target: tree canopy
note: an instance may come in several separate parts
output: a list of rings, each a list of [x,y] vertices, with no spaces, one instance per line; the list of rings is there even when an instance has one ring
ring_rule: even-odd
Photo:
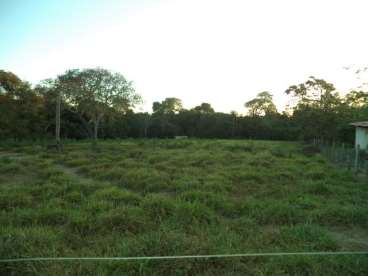
[[[180,112],[179,111],[183,108],[181,99],[176,98],[166,98],[164,101],[160,102],[154,102],[152,107],[153,113],[167,114]]]
[[[215,111],[209,103],[202,103],[202,104],[193,108],[192,110],[202,113],[205,113],[210,114],[215,112]]]
[[[278,113],[271,92],[265,91],[258,93],[255,98],[245,103],[247,115],[235,112],[228,113],[216,112],[210,103],[205,102],[188,109],[184,108],[181,100],[171,96],[153,103],[152,112],[135,112],[133,108],[141,102],[141,97],[134,89],[132,82],[128,81],[120,74],[100,68],[91,69],[72,69],[53,79],[45,80],[33,87],[13,73],[0,70],[0,139],[49,139],[55,135],[55,106],[58,93],[62,93],[63,97],[61,108],[61,138],[84,139],[82,138],[171,137],[178,135],[206,138],[243,138],[289,140],[320,138],[326,140],[352,143],[354,139],[354,128],[348,124],[355,121],[366,121],[368,117],[368,92],[361,88],[342,94],[336,90],[333,84],[323,79],[311,77],[304,82],[288,86],[285,92],[294,103],[290,113]]]
[[[93,125],[94,139],[97,139],[98,135],[99,124],[104,117],[112,111],[116,111],[124,113],[141,101],[141,99],[132,86],[132,83],[127,81],[120,73],[113,73],[105,69],[98,68],[80,70],[76,69],[70,70],[59,76],[56,81],[56,89],[61,90],[66,102],[76,109],[78,113],[90,119]]]
[[[267,115],[275,113],[277,113],[277,110],[275,105],[273,102],[273,97],[271,93],[267,91],[264,91],[257,94],[257,97],[245,103],[245,106],[248,110],[248,114],[251,116],[256,116]]]

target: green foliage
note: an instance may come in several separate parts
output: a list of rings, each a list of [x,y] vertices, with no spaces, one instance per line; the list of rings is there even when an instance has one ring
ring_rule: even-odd
[[[278,113],[275,105],[273,102],[273,96],[269,92],[265,91],[264,92],[258,93],[256,98],[245,103],[245,106],[248,110],[249,115],[252,116],[269,115],[274,113]]]
[[[181,100],[177,98],[166,98],[165,100],[160,103],[158,102],[154,102],[153,105],[152,109],[154,113],[159,114],[168,114],[178,112],[183,108]]]
[[[266,91],[259,93],[256,97],[245,104],[249,114],[244,117],[235,112],[227,113],[215,112],[209,103],[203,103],[191,109],[185,109],[180,99],[169,97],[162,101],[153,103],[153,113],[134,113],[132,108],[141,102],[141,98],[134,90],[131,83],[118,73],[114,73],[101,68],[79,70],[77,69],[69,70],[55,79],[48,79],[41,82],[33,89],[28,83],[21,80],[13,73],[0,70],[0,130],[1,144],[8,144],[15,140],[33,140],[38,139],[47,140],[54,136],[55,128],[55,100],[60,91],[63,95],[61,118],[61,137],[74,139],[89,138],[125,138],[129,137],[140,138],[165,138],[177,136],[185,136],[203,138],[238,138],[280,140],[301,140],[310,141],[317,138],[326,141],[338,141],[352,144],[354,139],[354,128],[348,124],[355,121],[365,121],[368,115],[368,93],[363,90],[350,91],[343,98],[335,89],[334,85],[320,78],[311,77],[302,83],[290,86],[285,92],[292,97],[287,111],[281,114],[277,112],[271,93]]]

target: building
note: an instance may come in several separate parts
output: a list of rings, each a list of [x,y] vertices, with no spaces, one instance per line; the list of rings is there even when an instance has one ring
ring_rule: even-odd
[[[359,148],[362,149],[367,149],[368,151],[368,121],[364,121],[366,122],[360,122],[352,123],[351,125],[355,126],[356,130],[356,135],[355,142],[356,148],[359,144]]]
[[[2,94],[6,93],[6,91],[0,83],[0,94]]]

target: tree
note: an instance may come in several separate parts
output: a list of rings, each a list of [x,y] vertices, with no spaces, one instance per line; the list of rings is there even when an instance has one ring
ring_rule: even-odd
[[[61,138],[60,140],[61,124],[61,113],[62,97],[62,93],[61,89],[56,89],[57,83],[55,80],[51,79],[47,79],[42,81],[35,87],[36,94],[37,93],[44,98],[45,102],[45,108],[47,104],[46,101],[49,97],[51,97],[53,105],[55,106],[55,135],[56,145],[59,151],[60,150],[62,149]],[[49,124],[51,123],[50,121]]]
[[[153,113],[159,113],[163,114],[176,113],[183,109],[182,102],[180,99],[176,98],[166,98],[165,100],[160,103],[161,102],[154,102],[152,107],[153,111]]]
[[[170,137],[176,135],[178,131],[178,127],[171,122],[174,116],[183,110],[182,101],[177,98],[172,97],[168,98],[161,102],[154,102],[152,107],[153,111],[153,119],[151,127],[152,133],[156,133],[157,136],[162,137]],[[152,130],[156,127],[159,131]]]
[[[315,138],[320,138],[330,140],[335,140],[337,136],[339,116],[338,112],[341,101],[340,97],[333,84],[321,79],[311,76],[308,80],[297,85],[290,86],[285,92],[298,100],[293,110],[293,119],[302,139],[307,140]]]
[[[4,94],[7,93],[12,96],[16,95],[18,91],[19,91],[26,86],[27,86],[27,84],[23,82],[20,78],[13,73],[2,70],[0,70],[0,83],[1,89],[0,94]]]
[[[113,73],[105,69],[99,68],[81,70],[75,69],[67,71],[62,75],[58,76],[57,82],[57,88],[61,90],[65,97],[66,102],[72,106],[81,116],[89,119],[93,127],[93,137],[96,142],[98,138],[98,132],[101,121],[106,114],[113,112],[120,112],[124,113],[137,104],[141,102],[141,97],[137,94],[132,86],[132,83],[127,81],[120,73]]]
[[[284,92],[298,99],[298,103],[296,108],[303,106],[307,106],[320,108],[325,110],[330,109],[336,106],[339,102],[339,98],[337,93],[333,84],[321,79],[316,78],[312,76],[305,82],[297,85],[292,85]]]
[[[363,91],[357,91],[353,90],[355,91],[350,91],[345,97],[345,103],[352,107],[359,107],[368,106],[368,93]]]
[[[13,73],[0,70],[0,84],[1,88],[0,95],[0,136],[17,139],[23,139],[38,138],[44,134],[43,127],[45,122],[43,108],[43,98],[37,95],[28,82],[23,81]]]
[[[193,108],[192,110],[195,111],[206,114],[210,114],[215,112],[211,105],[208,103],[202,103],[202,104]]]
[[[248,109],[248,113],[253,117],[256,116],[267,115],[275,113],[277,113],[277,110],[275,105],[273,102],[273,96],[267,91],[265,91],[258,94],[257,93],[257,97],[245,103],[245,107]]]

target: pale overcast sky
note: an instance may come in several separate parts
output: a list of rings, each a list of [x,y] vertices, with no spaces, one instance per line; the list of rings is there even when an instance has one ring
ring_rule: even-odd
[[[0,69],[11,71],[34,84],[43,79],[53,77],[71,68],[102,67],[119,72],[134,82],[135,87],[145,100],[143,109],[151,111],[152,102],[162,100],[166,97],[176,97],[182,99],[185,107],[190,108],[203,102],[210,102],[217,111],[228,112],[232,110],[245,111],[243,104],[262,91],[267,90],[273,93],[278,107],[282,108],[288,100],[283,91],[290,85],[304,81],[311,75],[333,82],[343,92],[355,85],[353,73],[343,70],[344,66],[364,67],[368,65],[368,0],[348,0],[344,1],[334,0],[221,0],[125,0],[118,1],[100,0],[0,0]]]

